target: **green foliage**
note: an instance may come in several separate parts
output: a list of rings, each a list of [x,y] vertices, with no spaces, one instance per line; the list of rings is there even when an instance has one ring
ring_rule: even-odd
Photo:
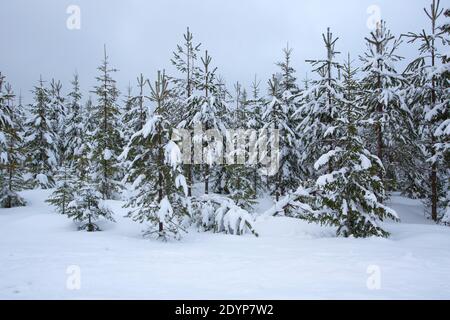
[[[75,191],[74,176],[75,172],[68,167],[64,164],[61,168],[58,173],[55,177],[56,183],[56,188],[50,197],[45,201],[57,208],[58,213],[65,215],[69,215],[68,205],[73,199]]]
[[[151,87],[151,100],[155,105],[154,114],[150,116],[143,128],[134,133],[120,159],[127,159],[129,165],[127,178],[135,191],[126,206],[130,210],[127,216],[141,223],[149,223],[149,227],[143,236],[153,236],[165,240],[172,238],[178,239],[183,228],[181,224],[186,213],[183,198],[187,191],[187,186],[179,165],[180,157],[180,152],[177,145],[171,141],[172,130],[167,115],[170,111],[170,106],[168,97],[170,93],[166,76],[158,72],[158,79]]]
[[[97,97],[97,105],[93,108],[91,116],[93,117],[95,127],[91,133],[93,141],[92,156],[95,173],[93,177],[98,185],[98,189],[102,194],[104,199],[111,199],[117,197],[117,194],[121,187],[119,180],[121,179],[120,164],[117,159],[121,151],[123,143],[119,125],[120,115],[120,111],[117,101],[119,93],[116,87],[116,81],[112,78],[111,73],[118,71],[109,66],[109,61],[105,50],[105,56],[103,62],[98,68],[97,85],[94,92]]]
[[[68,205],[67,212],[68,217],[80,223],[79,229],[88,231],[89,232],[100,231],[99,226],[95,223],[101,218],[114,222],[113,213],[105,204],[101,194],[96,189],[96,185],[88,182],[81,182],[77,184],[73,199]]]
[[[50,101],[48,89],[44,87],[42,78],[33,90],[34,96],[34,103],[29,106],[30,110],[31,116],[25,124],[26,129],[25,139],[27,154],[27,168],[31,175],[29,183],[32,188],[40,187],[44,189],[54,186],[54,180],[53,176],[56,170],[57,164],[57,156],[58,152],[56,144],[56,138],[49,119],[50,107]]]
[[[358,129],[364,121],[362,107],[358,105],[356,83],[352,80],[355,72],[351,67],[350,57],[343,70],[344,82],[344,102],[340,107],[340,117],[336,119],[333,132],[328,133],[335,138],[336,144],[334,149],[323,155],[315,164],[315,169],[318,170],[322,167],[334,168],[331,172],[318,178],[316,185],[318,192],[319,206],[323,213],[317,216],[320,222],[338,227],[337,234],[346,237],[362,237],[377,236],[386,237],[390,235],[377,223],[389,218],[398,221],[395,211],[383,205],[380,201],[385,198],[384,185],[378,174],[384,170],[380,159],[370,153],[364,146],[364,142],[358,134]]]
[[[0,72],[0,207],[9,208],[26,205],[25,200],[16,193],[24,187],[23,171],[24,153],[23,140],[22,136],[23,132],[21,103],[18,107],[14,103],[15,96],[11,86],[4,81],[4,77]]]

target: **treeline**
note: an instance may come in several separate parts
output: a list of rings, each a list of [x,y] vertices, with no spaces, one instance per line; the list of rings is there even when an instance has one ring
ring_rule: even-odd
[[[104,200],[126,198],[129,218],[150,224],[146,234],[162,238],[177,237],[192,226],[205,231],[211,230],[235,234],[254,233],[252,207],[259,195],[270,192],[277,204],[265,214],[284,215],[335,226],[339,235],[360,237],[389,235],[378,223],[387,218],[398,219],[394,211],[383,204],[391,191],[400,191],[408,197],[425,199],[428,217],[439,223],[450,224],[449,161],[450,130],[449,107],[450,56],[448,52],[450,25],[442,22],[450,12],[441,8],[439,1],[434,0],[425,11],[430,21],[430,30],[393,36],[384,21],[366,37],[367,50],[359,57],[362,67],[356,68],[350,54],[341,59],[338,39],[329,29],[323,36],[323,58],[306,61],[313,66],[315,76],[299,85],[291,62],[293,50],[285,47],[283,60],[277,64],[279,70],[269,79],[266,94],[256,78],[248,92],[239,82],[230,90],[219,76],[208,51],[203,51],[188,29],[181,44],[177,46],[171,61],[178,71],[177,75],[167,75],[162,70],[152,82],[140,75],[134,88],[130,88],[123,99],[113,78],[116,71],[106,55],[98,68],[97,83],[91,93],[93,99],[81,92],[77,74],[72,80],[70,94],[63,96],[61,82],[53,80],[48,84],[41,79],[33,89],[33,103],[24,106],[0,74],[0,122],[1,208],[27,205],[17,192],[29,188],[55,188],[49,200],[60,212],[79,222],[82,230],[95,231],[99,229],[96,223],[100,218],[114,220]],[[236,144],[242,139],[235,133],[230,138],[229,129],[278,131],[278,171],[266,175],[258,162],[228,164],[218,163],[207,153],[201,164],[186,160],[187,155],[174,140],[178,130],[191,130],[190,140],[200,139],[203,147],[213,146],[214,141],[206,135],[197,136],[193,133],[196,125],[208,130],[215,129]],[[418,56],[399,72],[398,63],[403,59],[397,50],[402,42],[419,44]],[[249,161],[250,139],[244,139],[243,151]]]

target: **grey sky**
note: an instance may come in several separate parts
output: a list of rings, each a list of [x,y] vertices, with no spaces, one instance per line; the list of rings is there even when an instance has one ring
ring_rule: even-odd
[[[336,48],[343,53],[350,51],[355,58],[365,50],[364,38],[369,32],[367,7],[378,4],[382,15],[395,35],[428,27],[422,8],[430,4],[430,0],[233,0],[68,0],[0,0],[0,69],[17,92],[21,91],[29,98],[29,91],[39,78],[40,73],[47,81],[53,77],[62,80],[67,91],[74,70],[78,71],[85,94],[95,82],[96,69],[101,59],[105,42],[113,66],[121,70],[115,75],[122,93],[130,80],[134,86],[136,77],[141,72],[152,80],[157,69],[167,68],[168,72],[173,72],[170,62],[171,55],[187,26],[193,31],[195,39],[203,44],[202,49],[208,49],[220,74],[224,76],[229,87],[238,80],[248,86],[256,73],[263,83],[276,69],[274,63],[282,58],[282,48],[288,43],[294,50],[293,63],[301,79],[309,69],[304,60],[324,56],[321,34],[329,26],[340,39]],[[81,7],[81,30],[67,30],[66,21],[69,16],[66,12],[67,7],[73,4]],[[415,49],[405,44],[401,48],[400,53],[408,58],[415,54]],[[442,6],[450,8],[450,0],[441,0]]]

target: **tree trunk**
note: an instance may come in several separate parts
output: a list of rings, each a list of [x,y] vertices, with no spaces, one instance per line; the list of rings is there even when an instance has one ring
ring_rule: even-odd
[[[430,180],[431,178],[431,194],[431,214],[433,221],[437,221],[438,220],[437,209],[438,198],[437,177],[437,165],[434,163],[432,166],[432,170]]]
[[[436,161],[434,161],[431,168],[431,175],[430,179],[431,185],[431,215],[433,220],[437,221],[438,217],[437,213],[438,209],[438,188],[437,165]],[[431,97],[432,101],[432,106],[434,109],[437,100],[436,93],[436,80],[433,74],[432,81],[432,93]],[[432,9],[432,31],[434,35],[436,32],[436,21],[437,17],[434,15],[435,9],[436,4],[434,0],[433,0]],[[435,40],[433,38],[431,41],[431,46],[432,50],[431,54],[432,64],[433,69],[434,69],[436,62],[435,44]],[[433,125],[433,121],[431,121],[431,149],[434,157],[435,153],[435,143],[436,143],[432,125]]]
[[[205,188],[204,190],[205,194],[209,194],[209,165],[207,164],[205,164],[204,173],[205,183],[204,188]]]
[[[105,62],[104,79],[104,104],[103,108],[104,116],[103,122],[104,138],[106,138],[108,125],[107,122],[107,80],[106,82],[107,76],[107,67]],[[109,198],[110,198],[109,189],[109,187],[107,183],[108,176],[107,171],[107,160],[104,159],[104,153],[102,156],[104,185],[103,195],[103,199],[105,200]],[[107,147],[106,141],[102,141],[105,143],[103,150],[104,152]],[[106,50],[105,48],[105,60],[106,62]]]

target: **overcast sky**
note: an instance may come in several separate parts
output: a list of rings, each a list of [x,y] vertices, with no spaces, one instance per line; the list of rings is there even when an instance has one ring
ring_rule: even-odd
[[[430,5],[431,0],[216,0],[6,0],[0,0],[0,70],[5,74],[17,93],[21,90],[24,96],[29,97],[29,92],[41,73],[46,81],[53,77],[63,81],[66,91],[73,73],[77,70],[85,93],[93,86],[97,67],[103,55],[103,44],[106,44],[112,65],[120,70],[116,75],[120,89],[123,93],[130,80],[134,86],[136,77],[141,71],[147,77],[154,78],[157,69],[166,69],[172,73],[170,59],[177,44],[182,42],[182,35],[189,25],[197,42],[202,42],[202,49],[208,49],[220,74],[224,76],[229,87],[238,80],[248,86],[256,73],[265,85],[267,77],[277,70],[274,63],[282,58],[282,48],[288,43],[294,49],[293,62],[300,79],[310,70],[304,60],[325,56],[321,35],[329,26],[340,39],[336,49],[346,54],[349,50],[355,58],[365,50],[364,39],[370,31],[366,23],[372,18],[367,9],[375,4],[381,11],[381,16],[396,35],[409,31],[417,31],[428,27],[422,8]],[[66,12],[69,5],[78,5],[81,10],[81,29],[69,30],[65,24],[69,16]],[[409,59],[415,54],[415,49],[405,44],[401,48],[400,53]],[[441,0],[442,6],[450,8],[450,0]]]

